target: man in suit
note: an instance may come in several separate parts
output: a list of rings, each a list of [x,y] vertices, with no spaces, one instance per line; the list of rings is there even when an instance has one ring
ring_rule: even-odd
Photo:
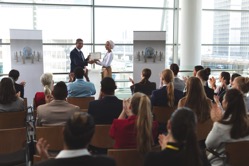
[[[89,103],[88,113],[92,115],[94,118],[96,124],[112,124],[113,119],[118,118],[118,117],[122,111],[123,107],[122,100],[119,100],[114,94],[116,88],[117,88],[114,80],[110,77],[105,77],[101,82],[101,99],[93,101]]]
[[[176,89],[183,92],[185,87],[185,83],[183,79],[182,81],[181,79],[177,77],[179,70],[179,66],[177,64],[173,63],[170,65],[170,69],[173,71],[174,75],[174,89]]]
[[[65,100],[67,96],[67,87],[65,83],[61,81],[62,82],[58,82],[54,87],[53,94],[54,100],[53,100],[49,103],[42,105],[38,106],[37,111],[37,120],[36,122],[38,126],[45,125],[63,125],[66,123],[67,119],[71,117],[71,115],[75,112],[80,112],[80,108],[77,106],[70,104],[67,102]]]
[[[26,83],[25,81],[24,83],[24,81],[19,84],[16,83],[16,82],[18,79],[20,75],[19,71],[14,69],[13,69],[9,72],[8,76],[12,78],[13,79],[16,92],[17,93],[19,94],[21,98],[24,98],[24,87]]]
[[[86,67],[88,64],[88,63],[92,64],[94,61],[89,60],[90,56],[89,54],[87,58],[85,58],[83,52],[81,50],[83,46],[83,40],[81,39],[77,39],[76,42],[76,46],[70,53],[70,58],[71,62],[70,66],[71,64],[70,75],[72,76],[74,71],[76,67],[81,67],[85,69],[85,74],[86,72],[85,77],[88,82],[89,80],[88,75],[88,71]]]
[[[35,166],[97,166],[101,165],[110,166],[115,166],[114,160],[110,158],[102,156],[93,156],[88,152],[87,147],[91,140],[94,133],[95,125],[92,117],[86,113],[82,112],[80,113],[76,112],[67,121],[64,128],[63,132],[64,144],[64,149],[53,159],[49,159],[48,150],[47,152],[48,146],[49,146],[44,139],[40,138],[36,145],[37,150],[41,157],[48,159],[48,160],[39,163]]]

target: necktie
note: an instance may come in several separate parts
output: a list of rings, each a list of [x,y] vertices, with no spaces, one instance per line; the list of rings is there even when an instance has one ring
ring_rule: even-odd
[[[80,56],[84,62],[84,56],[81,50],[80,51],[79,50]]]

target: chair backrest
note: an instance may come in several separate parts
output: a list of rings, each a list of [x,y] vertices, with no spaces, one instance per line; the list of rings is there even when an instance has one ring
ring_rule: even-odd
[[[107,155],[110,157],[114,158],[114,159],[116,162],[116,166],[141,166],[143,165],[144,155],[140,154],[137,150],[138,149],[108,149]],[[160,146],[156,146],[152,148],[152,151],[157,152],[161,150]]]
[[[5,129],[16,128],[25,127],[26,125],[26,121],[27,111],[19,111],[15,112],[1,112],[0,115],[0,129]]]
[[[112,148],[113,148],[114,142],[114,140],[109,136],[109,132],[111,125],[95,125],[95,131],[92,139],[91,140],[90,145],[95,146],[93,147],[103,148],[107,148],[105,149]]]
[[[234,142],[226,143],[225,147],[225,151],[227,156],[227,163],[232,166],[248,166],[249,164],[249,141],[240,141],[238,142]]]
[[[63,127],[65,126],[47,126],[45,127],[36,127],[36,140],[38,140],[40,138],[44,138],[50,144],[49,149],[51,151],[59,151],[63,149]]]
[[[170,118],[172,113],[173,113],[176,108],[174,107],[165,107],[153,106],[153,110],[152,111],[154,115],[154,120],[158,121],[160,123],[167,123],[167,122]]]
[[[96,99],[93,97],[84,97],[80,98],[74,97],[68,97],[67,99],[68,103],[75,105],[80,107],[80,109],[88,109],[89,102],[93,101],[94,100]]]
[[[0,132],[0,154],[4,154],[11,153],[18,151],[25,147],[26,139],[26,128],[22,127],[24,128],[19,128],[5,129],[1,129]]]
[[[27,98],[22,99],[24,100],[24,108],[27,112],[27,110],[28,105]]]
[[[205,140],[207,136],[211,130],[213,126],[213,121],[210,119],[202,123],[198,122],[200,123],[197,123],[197,139],[198,141]]]

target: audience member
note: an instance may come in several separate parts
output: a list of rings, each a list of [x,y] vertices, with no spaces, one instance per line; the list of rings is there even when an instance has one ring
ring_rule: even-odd
[[[19,84],[16,83],[16,82],[18,79],[20,75],[19,71],[14,69],[13,69],[9,72],[8,76],[12,78],[14,81],[14,86],[17,94],[20,93],[20,97],[23,98],[24,98],[24,87],[26,83],[26,82],[23,81]]]
[[[173,63],[170,65],[170,69],[173,71],[174,75],[174,88],[178,90],[183,92],[185,87],[185,83],[183,79],[182,81],[181,79],[177,77],[179,70],[179,66],[177,64]]]
[[[76,80],[73,82],[69,83],[67,87],[68,91],[68,97],[90,97],[90,96],[95,94],[96,92],[96,90],[94,84],[90,82],[87,82],[83,80],[84,72],[83,68],[79,67],[76,67],[74,71],[74,73]]]
[[[213,101],[215,100],[213,98],[214,94],[214,90],[208,87],[207,82],[209,78],[210,72],[208,71],[211,71],[207,68],[205,69],[203,69],[198,71],[196,76],[201,80],[202,84],[204,87],[205,92],[207,97]]]
[[[238,76],[240,77],[237,77],[234,79],[232,88],[235,88],[239,90],[243,93],[244,97],[245,104],[247,112],[248,114],[249,112],[249,96],[247,96],[247,94],[249,91],[249,79],[248,77],[244,77]]]
[[[113,120],[113,119],[118,118],[118,117],[122,111],[123,107],[122,102],[122,100],[120,100],[113,94],[115,94],[115,90],[117,87],[114,80],[110,77],[105,77],[101,82],[101,99],[90,102],[89,105],[88,109],[88,113],[93,116],[96,125],[97,124],[112,124]]]
[[[155,106],[167,106],[172,107],[177,105],[179,100],[183,97],[183,92],[176,89],[174,89],[174,85],[173,83],[174,79],[174,75],[172,71],[170,69],[166,69],[162,71],[160,78],[163,83],[163,87],[162,87],[159,89],[152,92],[151,101],[152,105]]]
[[[64,148],[54,159],[49,159],[48,151],[47,151],[49,144],[42,138],[39,139],[36,145],[38,153],[44,158],[48,159],[37,164],[35,166],[67,166],[97,166],[101,165],[110,166],[115,166],[115,162],[111,159],[107,157],[101,156],[93,156],[88,152],[87,147],[90,142],[93,135],[95,126],[92,117],[85,113],[75,113],[66,121],[65,127],[63,131],[64,144]]]
[[[228,88],[232,88],[234,79],[237,77],[241,76],[241,75],[237,73],[233,73],[231,76],[230,83],[230,87]]]
[[[194,68],[193,72],[193,76],[196,76],[197,72],[200,70],[204,69],[204,67],[200,65],[196,65]]]
[[[137,93],[135,92],[140,92],[145,94],[149,96],[153,93],[151,92],[156,89],[156,83],[154,82],[150,82],[149,79],[151,75],[151,70],[147,68],[146,68],[142,70],[141,77],[141,81],[139,83],[135,83],[134,85],[134,81],[130,78],[130,82],[131,81],[133,85],[131,86],[130,87],[132,94]]]
[[[172,114],[170,119],[167,124],[168,132],[167,136],[163,135],[163,134],[159,136],[159,142],[161,146],[162,150],[161,152],[150,152],[147,156],[144,163],[145,166],[162,166],[166,165],[173,166],[207,166],[209,165],[205,155],[202,155],[198,145],[196,133],[196,126],[197,122],[196,117],[194,112],[188,108],[184,107],[177,110]]]
[[[11,112],[20,111],[24,111],[24,103],[23,99],[16,95],[16,92],[14,87],[14,83],[12,79],[13,78],[7,77],[4,78],[3,77],[0,83],[0,112]]]
[[[52,93],[54,81],[53,83],[53,75],[50,73],[45,73],[41,75],[40,80],[44,88],[44,92],[37,92],[35,95],[34,101],[35,103],[35,108],[36,108],[40,105],[47,103],[49,103],[53,98]]]
[[[243,95],[239,90],[235,89],[231,89],[226,92],[226,93],[224,97],[222,106],[224,110],[225,111],[223,116],[222,119],[217,122],[215,122],[212,129],[208,135],[206,141],[206,147],[213,150],[217,153],[221,155],[225,155],[225,143],[228,142],[233,142],[237,141],[248,140],[249,142],[249,121],[247,116],[244,102],[243,97]],[[218,157],[212,153],[208,154],[208,158],[211,164],[215,166],[220,166],[225,164],[223,159],[222,159]]]
[[[125,100],[123,102],[123,110],[118,118],[113,121],[110,131],[110,135],[115,141],[114,148],[137,148],[140,153],[145,153],[151,150],[153,143],[153,137],[155,138],[157,134],[157,130],[158,124],[154,120],[154,123],[152,119],[151,106],[150,101],[147,95],[138,92],[133,95],[131,99]]]
[[[178,104],[178,108],[181,107],[186,107],[190,108],[195,112],[197,116],[198,122],[204,122],[209,119],[210,119],[210,114],[212,103],[210,99],[208,99],[205,93],[204,88],[199,78],[195,77],[190,77],[187,82],[187,89],[186,96],[180,100]]]
[[[37,109],[37,124],[38,126],[45,125],[64,125],[67,119],[71,117],[71,115],[75,112],[80,111],[80,108],[77,106],[70,104],[69,103],[65,101],[67,96],[67,87],[65,83],[61,81],[56,84],[53,91],[54,100],[49,103],[42,105],[40,105]]]

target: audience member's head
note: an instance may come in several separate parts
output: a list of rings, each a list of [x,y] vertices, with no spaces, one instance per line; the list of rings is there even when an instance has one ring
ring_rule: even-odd
[[[151,75],[151,70],[147,68],[144,68],[142,71],[141,75],[142,81],[141,79],[140,83],[145,84],[147,83]]]
[[[185,106],[191,108],[196,114],[199,122],[203,122],[209,119],[210,117],[210,113],[211,107],[208,102],[207,99],[206,93],[205,92],[204,87],[199,78],[195,77],[190,77],[187,81],[187,85],[186,99]]]
[[[52,89],[53,83],[53,77],[52,73],[45,73],[41,75],[40,80],[43,86],[46,87],[46,86],[50,89]]]
[[[101,92],[105,94],[106,95],[114,95],[115,89],[117,89],[117,87],[114,80],[110,77],[104,77],[101,82]]]
[[[237,89],[241,91],[243,94],[247,94],[249,91],[249,79],[248,77],[244,77],[238,76],[240,77],[236,77],[233,82],[233,86],[232,87]]]
[[[230,79],[230,74],[227,72],[223,72],[225,71],[221,72],[219,79],[222,85],[222,86],[226,86],[229,85]]]
[[[137,135],[137,148],[139,152],[144,153],[150,151],[153,143],[152,130],[152,121],[151,104],[150,100],[147,95],[137,92],[132,96],[130,103],[131,110],[134,115],[137,115],[136,127]]]
[[[58,82],[54,87],[53,94],[54,99],[57,100],[65,100],[68,94],[67,92],[67,88],[66,84],[62,81]]]
[[[0,103],[3,104],[9,104],[16,100],[17,99],[16,95],[16,91],[14,85],[13,79],[9,77],[5,77],[4,79],[3,77],[0,83]]]
[[[66,145],[66,148],[70,150],[87,148],[88,144],[89,144],[94,133],[95,127],[94,121],[92,117],[88,114],[83,112],[75,112],[70,119],[66,122],[65,127],[63,132],[65,145]]]
[[[193,75],[196,76],[197,72],[200,70],[204,69],[204,67],[200,65],[196,65],[194,68]]]
[[[166,84],[167,94],[167,103],[169,107],[173,107],[174,105],[174,85],[173,83],[174,79],[174,75],[172,71],[173,70],[167,69],[166,69],[162,71],[161,76],[161,81],[162,81],[165,86]]]
[[[173,72],[175,77],[176,75],[177,77],[177,75],[179,71],[179,66],[177,64],[173,63],[170,65],[170,68]]]
[[[15,83],[17,81],[20,75],[19,71],[14,69],[13,69],[9,72],[8,76],[12,78],[14,81]]]
[[[172,135],[174,140],[179,144],[184,146],[183,149],[183,153],[185,153],[186,157],[186,161],[185,161],[187,166],[197,166],[201,165],[200,155],[200,151],[197,140],[196,131],[196,126],[197,122],[195,113],[190,109],[185,107],[181,108],[180,108],[173,112],[167,126],[170,135]]]
[[[84,73],[84,71],[82,67],[76,67],[74,71],[75,78],[78,79],[83,79]]]
[[[207,69],[202,69],[198,71],[196,76],[203,81],[208,81],[210,73],[210,72],[209,68],[205,68]]]
[[[224,108],[225,112],[222,119],[220,121],[221,123],[226,124],[231,124],[232,126],[230,133],[231,137],[231,138],[236,139],[249,135],[249,125],[248,116],[247,118],[245,103],[243,97],[244,97],[242,93],[237,89],[231,89],[227,91],[222,102],[223,110]]]
[[[233,86],[234,79],[237,77],[241,76],[241,75],[237,73],[233,73],[230,80],[230,86]]]

